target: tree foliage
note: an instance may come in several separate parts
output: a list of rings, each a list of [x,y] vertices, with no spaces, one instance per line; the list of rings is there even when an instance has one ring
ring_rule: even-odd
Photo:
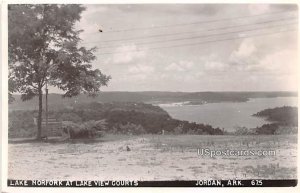
[[[100,86],[106,86],[110,78],[104,74],[98,69],[93,69],[91,64],[96,58],[94,54],[96,48],[87,48],[80,46],[80,39],[79,35],[82,30],[76,30],[74,26],[81,19],[80,15],[86,9],[80,5],[35,4],[27,5],[22,5],[9,5],[8,20],[8,25],[9,73],[9,93],[21,93],[22,100],[29,100],[38,94],[39,98],[39,130],[40,126],[42,109],[42,90],[46,83],[64,91],[64,97],[71,97],[82,93],[86,93],[93,95],[100,91]]]
[[[81,30],[74,30],[75,22],[80,20],[80,14],[85,8],[79,5],[10,5],[9,18],[9,67],[10,68],[9,87],[11,92],[18,92],[22,93],[22,99],[27,100],[38,94],[38,88],[44,86],[47,79],[50,85],[55,86],[65,91],[64,96],[70,97],[82,93],[80,92],[93,93],[98,92],[101,86],[106,85],[110,77],[103,74],[98,69],[92,70],[91,62],[95,60],[94,52],[96,48],[86,49],[88,48],[78,46],[80,41],[79,35]]]

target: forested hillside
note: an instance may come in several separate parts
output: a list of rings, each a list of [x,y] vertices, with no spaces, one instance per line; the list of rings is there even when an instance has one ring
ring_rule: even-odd
[[[293,133],[294,134],[298,132],[298,108],[296,107],[284,106],[283,107],[279,107],[268,109],[263,110],[253,115],[259,117],[264,118],[272,123],[262,125],[261,127],[254,128],[254,132],[257,134],[289,134]]]
[[[278,107],[270,109],[266,109],[255,114],[253,115],[255,116],[264,118],[269,121],[278,123],[282,125],[298,126],[298,108],[296,107],[284,106],[282,107]]]
[[[49,117],[54,118],[60,121],[71,121],[78,124],[94,120],[96,121],[101,120],[105,120],[107,129],[106,132],[116,134],[160,134],[163,132],[173,134],[207,134],[212,135],[219,134],[223,134],[223,131],[218,128],[213,128],[212,126],[208,125],[193,123],[186,121],[182,121],[171,118],[167,112],[161,108],[150,104],[125,102],[111,103],[103,103],[96,102],[92,103],[84,103],[76,105],[68,109],[53,110],[49,112]],[[9,112],[9,137],[30,137],[35,135],[36,127],[33,123],[33,118],[37,111],[34,110],[30,111],[19,110]]]

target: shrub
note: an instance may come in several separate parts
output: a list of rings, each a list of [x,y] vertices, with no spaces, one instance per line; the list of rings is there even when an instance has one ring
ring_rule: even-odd
[[[127,123],[125,124],[121,124],[117,125],[117,128],[118,132],[122,133],[123,134],[127,134],[136,135],[145,134],[146,132],[144,128],[143,127],[143,126],[132,123]]]
[[[103,120],[96,121],[92,120],[84,123],[85,127],[90,128],[92,128],[98,131],[107,131],[107,123],[105,119],[101,119]]]
[[[275,134],[277,129],[279,129],[279,125],[276,123],[273,123],[269,124],[265,124],[260,127],[257,127],[255,131],[256,131],[256,134],[263,135],[261,134],[267,135],[271,135]]]
[[[89,139],[97,137],[102,137],[104,134],[104,130],[101,130],[104,128],[105,120],[100,120],[102,121],[89,121],[82,124],[77,124],[72,122],[64,123],[62,127],[62,133],[63,135],[67,135],[70,139]]]
[[[62,113],[62,115],[60,115],[59,120],[62,121],[71,121],[77,123],[82,121],[81,116],[80,118],[77,114],[70,112],[68,113]]]
[[[8,124],[9,132],[8,130],[9,137],[31,137],[35,131],[36,130],[36,126],[34,125],[33,116],[34,111],[30,111],[20,110],[19,111],[15,111],[9,112],[9,120]]]
[[[174,129],[174,134],[179,135],[177,134],[182,134],[183,132],[183,127],[184,126],[180,125],[175,128]]]
[[[238,127],[234,129],[236,130],[235,131],[234,134],[237,135],[247,135],[254,134],[253,130],[249,129],[245,127]]]

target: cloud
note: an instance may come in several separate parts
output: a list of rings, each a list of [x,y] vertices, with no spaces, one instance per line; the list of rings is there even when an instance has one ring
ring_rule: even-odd
[[[141,58],[145,57],[146,53],[145,51],[139,51],[136,45],[132,44],[130,45],[123,45],[115,49],[115,53],[113,56],[113,62],[119,64],[124,63],[128,63],[133,61],[134,59]]]
[[[276,9],[288,11],[297,11],[298,9],[298,8],[297,4],[270,4],[270,7]]]
[[[213,53],[212,54],[205,56],[201,57],[200,60],[200,65],[201,63],[203,67],[202,71],[199,71],[200,67],[196,68],[198,69],[198,75],[196,76],[202,76],[206,73],[210,73],[214,72],[225,71],[229,66],[228,64],[221,60],[220,56]]]
[[[229,62],[231,70],[234,70],[248,72],[254,72],[258,73],[258,76],[265,75],[277,74],[277,75],[289,73],[290,74],[294,72],[295,73],[297,69],[295,67],[297,63],[297,57],[296,50],[285,48],[283,46],[276,49],[272,49],[271,45],[264,43],[260,42],[256,42],[252,39],[247,39],[242,41],[238,48],[234,50],[231,54],[229,58]],[[268,50],[268,52],[265,51]]]
[[[184,71],[184,68],[183,68],[179,65],[175,63],[172,63],[166,67],[165,70],[170,71],[177,71],[181,72]]]
[[[129,67],[128,72],[134,74],[146,74],[154,72],[154,67],[152,66],[139,64],[134,66]]]
[[[109,11],[109,8],[107,6],[103,5],[96,5],[98,6],[92,5],[85,5],[85,6],[89,11],[88,15],[89,13],[90,15],[93,14],[97,13],[97,14],[101,13],[102,14],[105,12]]]
[[[238,67],[236,68],[242,70],[240,69],[248,68],[248,66],[253,65],[255,65],[258,61],[258,50],[252,39],[244,39],[237,49],[233,50],[233,51],[229,57],[229,63],[233,66]]]
[[[173,71],[182,72],[190,70],[194,65],[192,62],[188,61],[180,61],[177,63],[172,63],[164,68],[166,69],[164,70],[169,71]]]
[[[138,81],[142,81],[147,80],[147,75],[145,74],[135,74],[133,75],[128,75],[124,81],[134,82]]]
[[[108,7],[104,6],[102,6],[96,5],[98,6],[92,5],[85,5],[83,6],[87,9],[84,11],[83,10],[81,17],[80,22],[76,22],[75,26],[76,26],[77,29],[84,30],[84,32],[80,34],[81,39],[85,40],[88,39],[88,41],[91,37],[91,33],[92,34],[97,36],[99,33],[98,31],[101,26],[101,23],[94,19],[96,15],[103,14],[109,10]],[[92,36],[94,39],[95,41],[95,36]]]
[[[161,13],[178,15],[179,14],[194,14],[209,15],[213,15],[222,10],[223,6],[222,5],[218,6],[216,6],[213,4],[197,4],[197,7],[193,4],[170,4],[166,5],[156,4],[130,4],[125,6],[123,5],[118,5],[115,7],[119,9],[119,10],[127,13],[128,12],[144,12],[142,13],[148,12],[152,14],[152,10],[159,14]]]
[[[210,71],[223,71],[227,69],[228,67],[228,65],[219,61],[208,61],[204,64],[205,70]]]
[[[270,54],[266,56],[259,62],[259,66],[264,70],[268,72],[279,74],[295,74],[297,73],[297,69],[298,59],[297,55],[294,51],[290,50],[282,50],[274,53]]]
[[[256,47],[251,39],[247,39],[245,40],[240,44],[239,48],[232,53],[231,58],[243,58],[248,57],[252,55],[253,55],[256,50]]]
[[[266,4],[251,4],[249,5],[248,6],[249,12],[252,14],[261,14],[269,12],[270,8],[270,5]]]
[[[200,89],[207,90],[280,90],[295,79],[293,75],[298,73],[293,67],[297,64],[295,53],[297,52],[297,32],[291,32],[259,37],[235,40],[192,47],[173,48],[148,51],[146,47],[123,41],[111,43],[118,48],[106,48],[100,49],[93,67],[97,67],[113,77],[107,90],[181,90],[196,91]],[[91,42],[100,48],[110,44],[102,41],[168,33],[172,30],[176,33],[186,31],[193,31],[197,28],[213,28],[221,25],[225,27],[243,24],[249,20],[235,20],[224,23],[213,23],[205,25],[190,25],[173,28],[158,28],[154,30],[138,30],[119,33],[105,33],[109,31],[156,26],[160,26],[209,20],[243,16],[251,14],[259,14],[279,11],[285,9],[298,8],[293,6],[254,4],[239,4],[233,5],[215,4],[207,5],[203,4],[177,5],[129,5],[97,5],[93,11],[93,5],[88,5],[87,13],[83,15],[81,28],[86,30],[84,42]],[[103,33],[90,34],[100,26],[104,29]],[[121,53],[101,55],[102,52]],[[137,52],[140,48],[147,51]],[[241,37],[248,36],[245,32]],[[160,45],[152,45],[155,47]]]

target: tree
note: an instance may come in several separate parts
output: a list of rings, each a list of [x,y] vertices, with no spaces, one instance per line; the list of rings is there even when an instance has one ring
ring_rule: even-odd
[[[49,5],[44,4],[28,5],[9,5],[8,12],[8,25],[9,73],[9,93],[21,93],[22,100],[29,100],[38,95],[39,102],[37,139],[41,139],[42,107],[42,103],[43,89],[46,84],[56,87],[64,91],[63,97],[70,97],[75,96],[81,93],[87,93],[93,96],[99,92],[101,86],[106,86],[111,77],[104,74],[98,69],[92,69],[91,62],[96,59],[94,54],[96,47],[89,49],[79,46],[81,40],[79,34],[84,30],[75,30],[75,23],[81,19],[80,15],[86,9],[80,5],[57,5],[53,4]]]

